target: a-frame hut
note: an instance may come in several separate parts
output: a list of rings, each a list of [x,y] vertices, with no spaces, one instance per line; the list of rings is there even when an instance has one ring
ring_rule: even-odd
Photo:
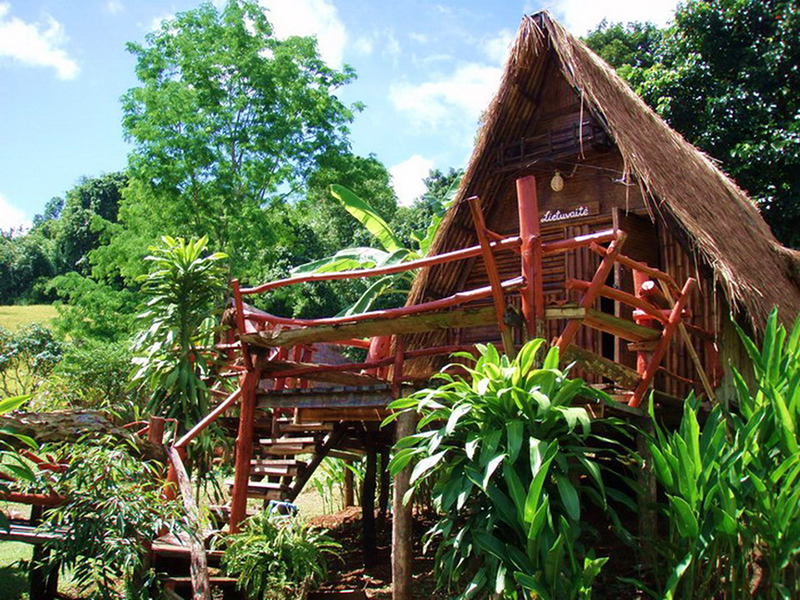
[[[713,384],[722,383],[729,359],[738,362],[742,352],[728,319],[731,312],[758,330],[774,305],[785,322],[793,320],[800,309],[800,264],[797,253],[779,245],[750,198],[709,158],[686,141],[645,104],[610,67],[545,11],[523,18],[497,94],[485,114],[479,136],[455,202],[439,230],[431,253],[440,254],[478,243],[468,198],[477,196],[489,230],[502,234],[519,232],[517,180],[534,175],[542,240],[546,243],[617,227],[628,234],[622,254],[664,271],[680,283],[693,276],[698,282],[688,302],[686,325],[693,329],[692,343]],[[559,305],[580,300],[582,290],[564,285],[571,279],[591,281],[601,257],[585,248],[572,253],[544,256],[542,269],[545,305]],[[474,260],[435,266],[419,273],[409,303],[413,304],[490,283],[484,262]],[[679,341],[668,348],[655,379],[655,388],[681,397],[699,378],[686,346]],[[635,367],[637,358],[625,339],[583,327],[576,339],[578,345],[622,365]],[[496,327],[419,335],[407,345],[429,345],[434,337],[458,344],[500,339]],[[626,292],[637,294],[630,271],[616,265],[607,283]],[[509,251],[496,256],[501,280],[519,274],[519,259]],[[596,309],[621,316],[632,314],[626,304],[598,297]],[[564,323],[550,321],[547,334],[556,337]]]

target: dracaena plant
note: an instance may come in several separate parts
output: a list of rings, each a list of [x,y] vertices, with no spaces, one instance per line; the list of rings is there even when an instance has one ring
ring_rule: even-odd
[[[295,267],[290,273],[295,276],[311,273],[330,273],[350,270],[389,266],[421,258],[427,255],[445,211],[453,200],[461,177],[454,181],[441,198],[425,198],[426,202],[435,207],[431,222],[425,231],[411,234],[417,248],[405,247],[399,237],[371,205],[344,186],[332,184],[330,192],[346,211],[361,223],[380,244],[382,248],[360,247],[344,249],[333,255]],[[407,271],[379,277],[372,281],[356,302],[341,313],[343,316],[368,312],[380,298],[388,297],[403,298],[409,293],[414,273]]]
[[[165,236],[162,245],[150,248],[151,254],[144,259],[152,265],[149,273],[141,277],[142,290],[148,298],[145,309],[137,318],[143,326],[133,342],[134,362],[138,367],[132,379],[152,392],[148,410],[159,415],[177,418],[182,426],[189,427],[206,414],[208,407],[208,393],[204,380],[210,366],[203,348],[210,343],[209,321],[221,307],[223,295],[227,287],[226,272],[222,262],[227,256],[222,253],[207,253],[207,236],[194,240],[175,239]]]
[[[739,371],[732,367],[737,399],[730,411],[717,405],[700,426],[693,397],[688,398],[680,428],[672,433],[656,425],[654,437],[649,445],[657,478],[665,492],[666,500],[662,507],[669,533],[664,543],[657,544],[664,558],[657,563],[668,567],[656,572],[658,591],[650,591],[656,598],[800,598],[800,411],[800,320],[788,334],[773,311],[768,320],[761,350],[741,329],[737,329],[753,366],[754,382],[749,384]]]
[[[558,349],[551,347],[539,369],[534,365],[545,341],[538,339],[527,343],[514,360],[501,356],[493,346],[478,346],[480,356],[472,367],[462,365],[469,377],[443,371],[441,388],[423,390],[389,405],[394,411],[415,411],[419,417],[417,433],[398,441],[390,467],[393,474],[413,463],[408,501],[426,482],[431,483],[434,503],[440,517],[426,536],[426,544],[438,543],[436,559],[437,585],[456,591],[459,599],[494,594],[510,598],[574,599],[590,597],[592,585],[607,558],[597,558],[582,545],[586,527],[581,518],[587,500],[608,511],[603,462],[616,460],[616,449],[594,432],[587,409],[573,403],[579,398],[603,401],[604,395],[559,369]],[[473,361],[471,354],[455,355]]]
[[[28,463],[16,452],[16,448],[20,446],[33,450],[37,449],[36,442],[27,436],[20,434],[9,427],[3,425],[0,429],[0,473],[22,483],[31,483],[35,482],[35,476]],[[17,396],[0,400],[0,416],[18,409],[30,399],[30,395]],[[9,525],[8,517],[0,510],[0,529],[7,529]],[[0,479],[0,494],[9,490],[9,484]]]

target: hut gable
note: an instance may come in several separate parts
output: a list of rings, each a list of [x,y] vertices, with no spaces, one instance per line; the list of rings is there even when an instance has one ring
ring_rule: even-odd
[[[516,229],[514,180],[522,175],[544,171],[550,174],[539,185],[542,222],[567,206],[571,207],[569,189],[591,190],[591,200],[578,207],[592,214],[608,214],[610,208],[646,214],[680,243],[685,253],[694,259],[694,268],[708,271],[711,291],[719,285],[732,308],[743,309],[757,328],[774,305],[778,307],[784,320],[792,320],[800,309],[800,289],[798,285],[798,254],[779,245],[750,198],[704,154],[687,142],[642,101],[610,67],[545,12],[524,17],[495,98],[485,114],[479,137],[455,202],[445,218],[434,242],[433,255],[476,243],[466,198],[479,196],[490,226],[500,233]],[[449,294],[476,277],[475,264],[444,264],[419,272],[408,304]],[[552,193],[549,183],[555,169],[571,177],[563,193]]]

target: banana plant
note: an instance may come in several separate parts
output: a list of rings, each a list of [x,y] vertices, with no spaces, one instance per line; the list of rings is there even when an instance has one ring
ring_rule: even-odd
[[[397,442],[389,470],[394,474],[413,464],[410,489],[404,501],[409,502],[425,483],[432,483],[432,497],[440,518],[427,534],[425,544],[438,543],[435,563],[438,586],[455,592],[462,599],[493,594],[507,598],[536,598],[544,600],[590,599],[593,582],[608,559],[585,550],[582,534],[590,527],[580,518],[588,501],[611,513],[603,471],[621,457],[617,444],[597,435],[586,408],[574,404],[578,398],[607,402],[609,397],[559,369],[558,348],[549,349],[540,368],[534,367],[545,340],[537,339],[526,344],[515,359],[499,355],[494,346],[477,346],[480,355],[473,366],[451,365],[439,375],[443,385],[397,400],[388,407],[395,412],[384,423],[392,422],[401,412],[414,411],[419,417],[416,433]],[[459,353],[453,356],[471,363],[474,355]],[[467,377],[449,371],[453,369],[466,369]]]
[[[453,200],[459,183],[459,178],[449,187],[442,199],[427,198],[426,201],[436,206],[431,223],[424,232],[416,232],[410,235],[417,247],[413,248],[405,247],[393,230],[371,205],[344,186],[333,184],[330,189],[331,194],[379,243],[382,248],[362,247],[344,249],[331,256],[306,263],[292,269],[291,276],[298,276],[310,273],[329,273],[351,270],[389,266],[421,258],[427,255],[446,209]],[[341,312],[340,317],[369,311],[380,298],[390,296],[403,297],[408,294],[413,278],[413,272],[408,271],[379,277],[369,285],[354,304]]]

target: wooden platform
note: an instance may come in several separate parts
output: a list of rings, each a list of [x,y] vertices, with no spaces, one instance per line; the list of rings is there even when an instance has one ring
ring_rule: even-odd
[[[264,392],[258,393],[258,408],[263,409],[267,408],[334,409],[343,409],[384,408],[393,400],[391,386],[386,383],[373,386],[356,386],[298,389]]]

